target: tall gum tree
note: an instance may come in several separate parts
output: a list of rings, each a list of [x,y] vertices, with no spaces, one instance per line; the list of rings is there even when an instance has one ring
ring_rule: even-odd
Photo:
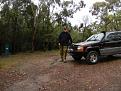
[[[96,2],[93,6],[92,10],[91,11],[92,15],[98,16],[97,17],[97,19],[100,20],[100,21],[98,26],[100,27],[100,30],[111,31],[115,30],[119,30],[119,26],[118,22],[120,22],[116,19],[117,15],[117,12],[121,10],[121,1],[119,0],[105,0],[105,2]]]

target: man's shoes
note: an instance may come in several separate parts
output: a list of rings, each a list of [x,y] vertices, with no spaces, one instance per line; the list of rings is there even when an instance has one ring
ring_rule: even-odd
[[[63,62],[66,63],[67,63],[66,59],[64,59]]]
[[[60,62],[63,62],[63,58],[61,58]]]
[[[64,63],[67,63],[67,61],[64,61]]]
[[[62,62],[67,63],[66,59],[60,58],[62,59],[58,62]]]

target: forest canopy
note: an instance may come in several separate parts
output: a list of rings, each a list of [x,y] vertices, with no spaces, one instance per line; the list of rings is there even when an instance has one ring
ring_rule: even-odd
[[[58,37],[59,33],[63,30],[63,25],[65,24],[67,25],[74,42],[78,42],[84,40],[92,34],[95,33],[102,31],[116,31],[120,30],[121,26],[121,10],[120,12],[121,6],[121,1],[119,0],[106,0],[106,2],[99,2],[95,3],[89,12],[94,16],[95,16],[97,21],[94,22],[89,25],[86,24],[88,20],[88,18],[84,20],[84,24],[80,22],[80,26],[72,26],[70,21],[69,23],[68,18],[69,17],[73,18],[73,14],[80,10],[86,6],[85,2],[80,0],[80,1],[77,5],[73,0],[61,2],[60,0],[39,0],[39,5],[35,5],[31,0],[1,0],[0,3],[0,50],[0,54],[4,53],[5,49],[5,47],[9,47],[10,52],[12,53],[29,51],[44,50],[44,51],[58,48],[57,41],[58,43]],[[62,8],[60,12],[55,12],[53,11],[57,8],[56,6],[57,6]]]

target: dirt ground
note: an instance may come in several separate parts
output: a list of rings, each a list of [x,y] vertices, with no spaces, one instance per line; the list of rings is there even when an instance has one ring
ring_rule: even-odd
[[[48,53],[39,53],[27,54],[19,58],[19,63],[6,70],[7,69],[0,69],[0,91],[121,91],[121,56],[119,55],[115,57],[109,58],[105,57],[101,58],[99,63],[94,65],[89,65],[87,64],[83,61],[78,62],[74,61],[68,54],[67,60],[67,63],[60,62],[60,58],[58,54],[56,52],[51,54],[50,52]],[[16,55],[19,56],[19,54]]]

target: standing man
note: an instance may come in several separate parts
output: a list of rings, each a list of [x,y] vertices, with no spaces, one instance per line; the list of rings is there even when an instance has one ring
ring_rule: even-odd
[[[64,31],[60,33],[59,37],[59,41],[60,51],[61,61],[66,62],[67,50],[69,45],[72,44],[72,39],[69,33],[68,32],[67,26],[64,26]]]

